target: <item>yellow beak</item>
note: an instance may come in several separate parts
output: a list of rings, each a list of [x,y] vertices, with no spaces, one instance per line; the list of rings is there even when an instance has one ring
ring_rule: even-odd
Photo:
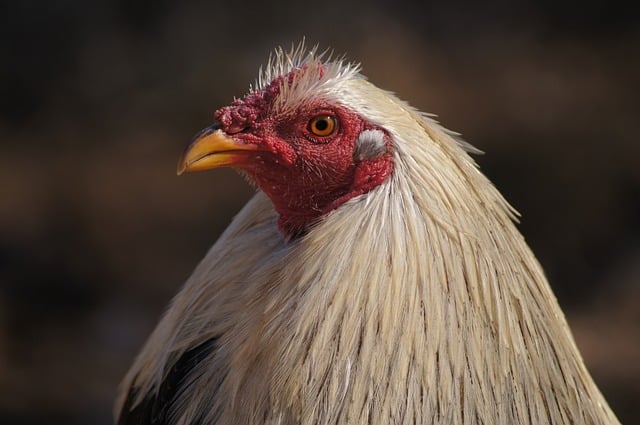
[[[229,137],[219,128],[217,124],[213,124],[196,135],[183,152],[178,162],[177,170],[177,174],[180,175],[185,172],[199,171],[227,166],[237,166],[244,162],[248,157],[248,152],[260,150],[256,145],[239,143]]]

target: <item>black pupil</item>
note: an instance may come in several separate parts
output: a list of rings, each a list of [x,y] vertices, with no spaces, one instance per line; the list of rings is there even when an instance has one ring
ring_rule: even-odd
[[[315,126],[318,131],[324,131],[329,127],[329,123],[327,119],[323,118],[316,120]]]

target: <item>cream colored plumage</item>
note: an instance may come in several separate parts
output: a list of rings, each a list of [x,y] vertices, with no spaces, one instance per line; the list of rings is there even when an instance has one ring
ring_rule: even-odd
[[[618,422],[587,371],[562,313],[538,263],[513,223],[515,212],[480,171],[460,143],[433,120],[362,78],[357,67],[299,50],[287,54],[280,50],[258,80],[258,88],[295,69],[306,68],[305,76],[280,93],[279,108],[293,110],[312,94],[344,106],[386,130],[394,142],[394,172],[384,183],[332,210],[303,237],[288,242],[277,227],[278,216],[269,198],[260,192],[247,204],[208,253],[172,303],[125,378],[116,411],[120,413],[130,388],[136,388],[135,404],[156,391],[184,352],[215,338],[215,348],[197,363],[168,415],[175,424],[612,424]]]

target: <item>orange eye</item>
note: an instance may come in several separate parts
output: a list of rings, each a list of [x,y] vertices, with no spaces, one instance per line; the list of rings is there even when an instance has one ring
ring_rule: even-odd
[[[331,135],[335,131],[337,127],[337,122],[336,118],[330,115],[325,114],[316,116],[310,120],[309,125],[309,131],[315,135],[323,137]]]

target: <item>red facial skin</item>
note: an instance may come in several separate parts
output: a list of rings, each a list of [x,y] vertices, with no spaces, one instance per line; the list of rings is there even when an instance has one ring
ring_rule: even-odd
[[[387,152],[377,157],[360,161],[353,156],[357,138],[363,130],[377,128],[343,106],[333,105],[321,100],[306,103],[293,113],[286,116],[269,114],[270,104],[279,89],[279,85],[275,83],[215,112],[215,118],[221,125],[221,129],[237,142],[258,145],[260,150],[237,166],[246,172],[271,199],[279,216],[279,228],[289,240],[302,235],[324,215],[354,197],[367,192],[385,181],[393,169],[391,138],[385,133]],[[309,128],[310,120],[319,115],[334,116],[338,124],[332,134],[323,137],[313,134]]]

